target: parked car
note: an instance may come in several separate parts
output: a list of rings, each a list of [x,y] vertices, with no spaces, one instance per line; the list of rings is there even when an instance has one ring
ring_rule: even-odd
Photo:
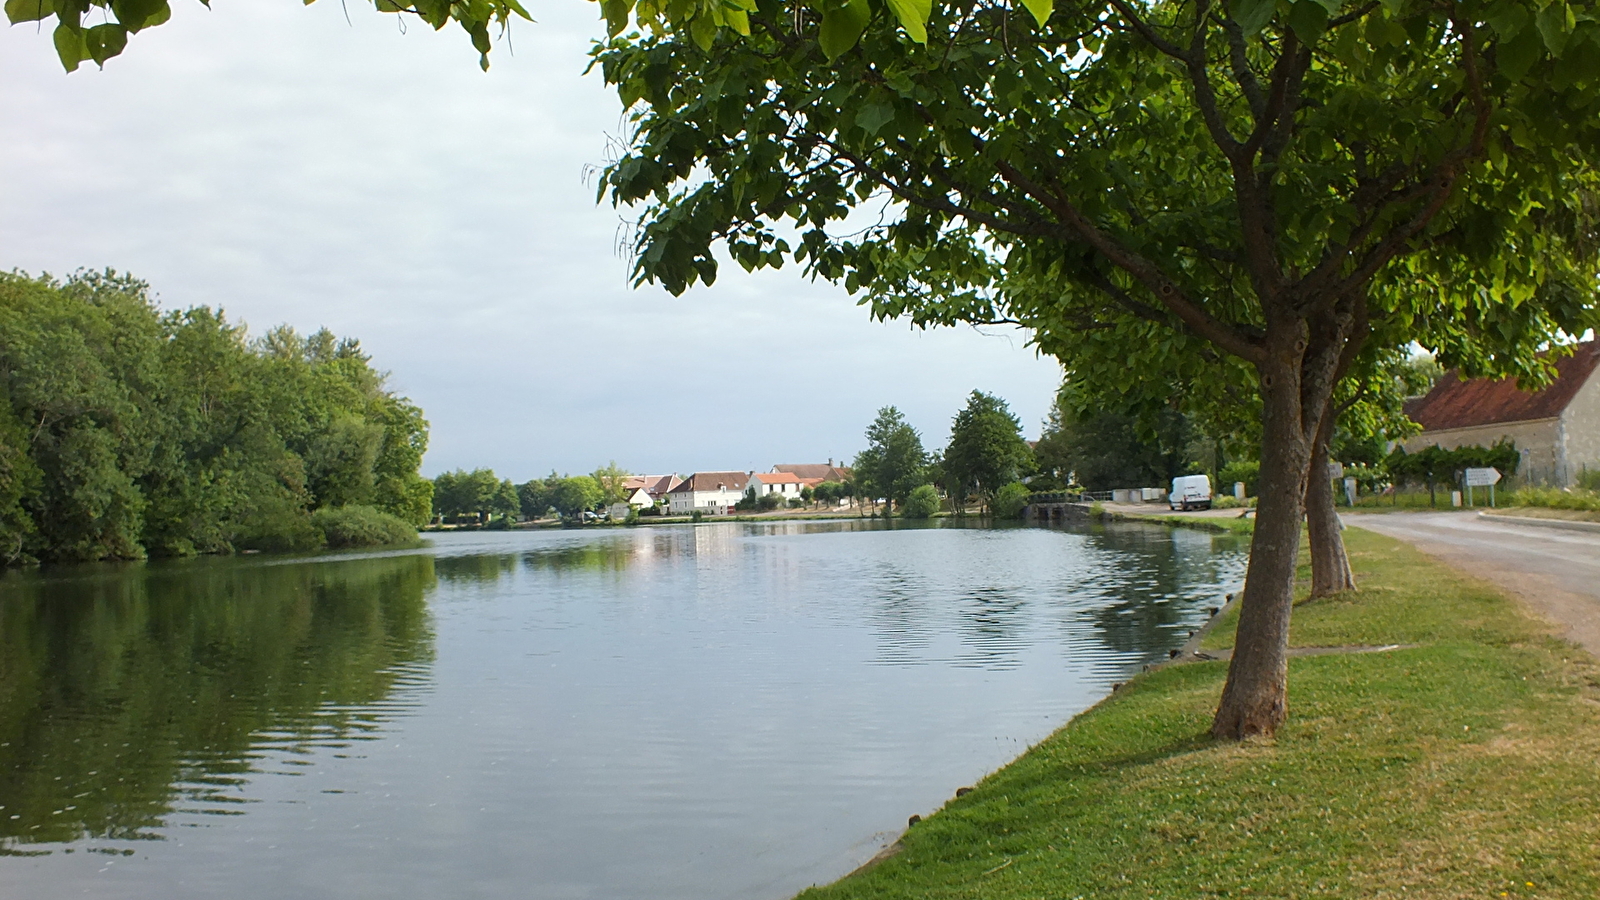
[[[1169,505],[1172,510],[1210,509],[1212,500],[1211,486],[1207,474],[1180,476],[1173,479],[1171,491],[1168,498]]]

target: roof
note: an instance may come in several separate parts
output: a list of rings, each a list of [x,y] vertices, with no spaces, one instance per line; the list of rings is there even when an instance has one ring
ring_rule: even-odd
[[[669,493],[677,493],[697,491],[717,491],[720,485],[722,489],[742,491],[750,478],[746,472],[730,471],[732,472],[696,472],[684,481],[670,489]]]
[[[821,464],[780,464],[773,467],[773,473],[783,473],[792,474],[803,480],[817,478],[819,483],[823,481],[831,481],[842,482],[849,479],[851,472],[851,468],[825,463]]]
[[[676,475],[651,475],[629,476],[624,483],[624,489],[630,491],[637,489],[643,489],[653,497],[658,497],[667,493],[680,482]]]
[[[776,472],[774,473],[754,473],[751,478],[765,484],[797,484],[802,482],[802,479],[792,473],[784,472]]]
[[[1513,378],[1461,380],[1458,369],[1450,371],[1422,398],[1406,402],[1405,413],[1427,431],[1433,431],[1554,418],[1563,412],[1600,363],[1600,343],[1592,341],[1575,345],[1572,354],[1555,361],[1556,380],[1544,389],[1533,392],[1521,391]]]

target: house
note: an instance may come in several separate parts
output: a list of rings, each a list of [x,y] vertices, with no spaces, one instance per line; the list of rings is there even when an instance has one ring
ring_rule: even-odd
[[[851,476],[851,468],[835,465],[833,459],[824,464],[780,464],[772,467],[772,472],[792,474],[799,478],[802,486],[814,487],[824,481],[841,482],[848,481]]]
[[[624,504],[631,508],[646,508],[651,507],[655,504],[655,500],[645,488],[641,487],[626,490]]]
[[[1578,344],[1571,355],[1557,360],[1555,382],[1534,393],[1518,389],[1514,379],[1461,379],[1455,370],[1445,375],[1426,396],[1407,402],[1405,413],[1425,429],[1403,443],[1408,453],[1436,445],[1448,450],[1469,445],[1487,446],[1510,439],[1521,453],[1518,471],[1524,482],[1571,486],[1584,468],[1600,469],[1600,381],[1593,377],[1600,360],[1600,343],[1592,341]]]
[[[624,491],[631,497],[634,489],[642,489],[646,491],[652,502],[661,502],[666,500],[668,493],[683,481],[677,475],[634,475],[626,478],[623,485]]]
[[[749,480],[747,472],[697,472],[668,491],[669,512],[674,515],[686,515],[696,511],[717,515],[726,514],[742,497]]]
[[[793,473],[780,472],[752,473],[746,490],[753,489],[757,498],[770,494],[778,496],[785,504],[792,499],[799,498],[802,485],[801,479]]]

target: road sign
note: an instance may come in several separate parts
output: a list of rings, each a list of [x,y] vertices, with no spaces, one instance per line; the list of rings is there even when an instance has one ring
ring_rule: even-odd
[[[1502,477],[1500,472],[1492,467],[1483,467],[1481,468],[1466,468],[1465,473],[1465,484],[1470,487],[1494,486]]]

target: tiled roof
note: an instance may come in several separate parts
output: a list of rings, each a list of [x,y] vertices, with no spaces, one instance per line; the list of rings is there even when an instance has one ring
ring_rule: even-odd
[[[751,476],[753,480],[757,480],[765,484],[783,484],[787,483],[792,484],[801,483],[802,479],[793,473],[783,472],[776,472],[774,473],[756,473]]]
[[[1550,386],[1535,392],[1519,390],[1514,379],[1472,379],[1463,381],[1455,369],[1446,374],[1425,397],[1406,403],[1406,414],[1428,431],[1435,431],[1552,418],[1560,415],[1586,382],[1600,361],[1600,343],[1592,341],[1576,345],[1572,354],[1556,360],[1557,378]]]
[[[676,493],[698,491],[715,491],[720,488],[728,490],[743,491],[747,484],[749,477],[746,472],[698,472],[691,475],[688,479],[673,487],[668,493]]]
[[[824,481],[833,481],[842,482],[849,479],[851,472],[851,468],[823,463],[825,464],[781,464],[773,467],[774,473],[785,473],[792,474],[803,480],[814,478]]]

